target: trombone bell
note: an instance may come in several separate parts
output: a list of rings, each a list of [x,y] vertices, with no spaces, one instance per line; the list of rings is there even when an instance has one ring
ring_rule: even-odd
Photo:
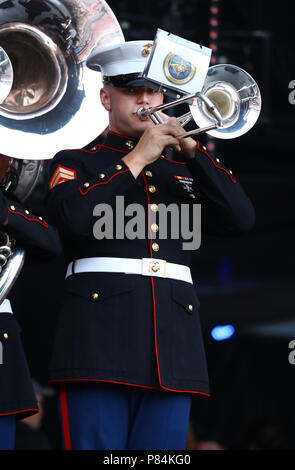
[[[249,131],[255,124],[259,116],[261,108],[261,97],[259,89],[253,78],[244,70],[236,66],[228,64],[220,64],[209,68],[207,76],[201,93],[210,100],[218,110],[222,118],[222,126],[215,126],[217,128],[206,132],[211,136],[222,139],[230,139],[238,137]],[[216,120],[204,102],[197,96],[192,105],[190,105],[190,111],[197,125],[201,127],[206,127],[215,123]]]

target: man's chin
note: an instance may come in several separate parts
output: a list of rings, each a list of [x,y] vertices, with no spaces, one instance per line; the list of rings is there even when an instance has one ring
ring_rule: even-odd
[[[150,119],[146,121],[142,121],[138,120],[138,122],[136,122],[132,128],[132,132],[134,137],[136,136],[136,138],[140,138],[145,131],[145,130],[154,126],[154,125]]]
[[[146,129],[154,126],[154,125],[150,119],[147,121],[141,121],[138,119],[131,122],[133,123],[128,123],[128,126],[114,126],[114,129],[110,129],[120,134],[125,135],[132,138],[138,139],[142,136]]]

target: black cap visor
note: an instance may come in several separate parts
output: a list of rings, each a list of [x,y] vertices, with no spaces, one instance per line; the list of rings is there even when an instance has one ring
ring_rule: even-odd
[[[154,90],[158,90],[160,88],[159,85],[153,83],[147,80],[143,77],[141,73],[132,73],[134,74],[129,74],[105,77],[104,75],[103,80],[104,84],[111,84],[116,87],[122,88],[126,87],[146,87],[150,88]]]

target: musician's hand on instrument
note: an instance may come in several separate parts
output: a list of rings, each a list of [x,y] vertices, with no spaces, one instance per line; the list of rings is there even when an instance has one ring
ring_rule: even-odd
[[[176,117],[172,117],[168,119],[173,129],[173,135],[177,138],[178,138],[179,143],[178,147],[173,150],[175,150],[182,153],[185,157],[189,158],[193,158],[195,155],[196,150],[197,146],[196,141],[190,137],[184,138],[179,138],[179,136],[185,134],[185,130],[183,128],[179,123]]]
[[[177,140],[179,140],[179,145],[170,146],[173,151],[180,152],[186,157],[189,158],[194,158],[197,147],[196,141],[190,137],[185,138],[181,138]],[[173,132],[173,136],[178,138],[181,134],[182,135],[186,133],[185,129],[180,125],[176,117],[170,117],[162,111],[156,112],[165,123],[169,123],[171,127],[171,131]]]
[[[171,147],[179,152],[180,150],[179,140],[174,135],[175,131],[174,127],[169,118],[165,123],[155,126],[147,128],[141,137],[135,148],[127,155],[123,159],[126,163],[136,178],[144,167],[152,163],[158,159],[162,153],[165,147]]]

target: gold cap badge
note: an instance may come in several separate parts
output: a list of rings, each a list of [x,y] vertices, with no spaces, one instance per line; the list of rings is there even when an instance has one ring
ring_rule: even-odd
[[[145,57],[149,55],[152,47],[153,45],[150,43],[148,43],[143,46],[142,55],[143,56]]]

